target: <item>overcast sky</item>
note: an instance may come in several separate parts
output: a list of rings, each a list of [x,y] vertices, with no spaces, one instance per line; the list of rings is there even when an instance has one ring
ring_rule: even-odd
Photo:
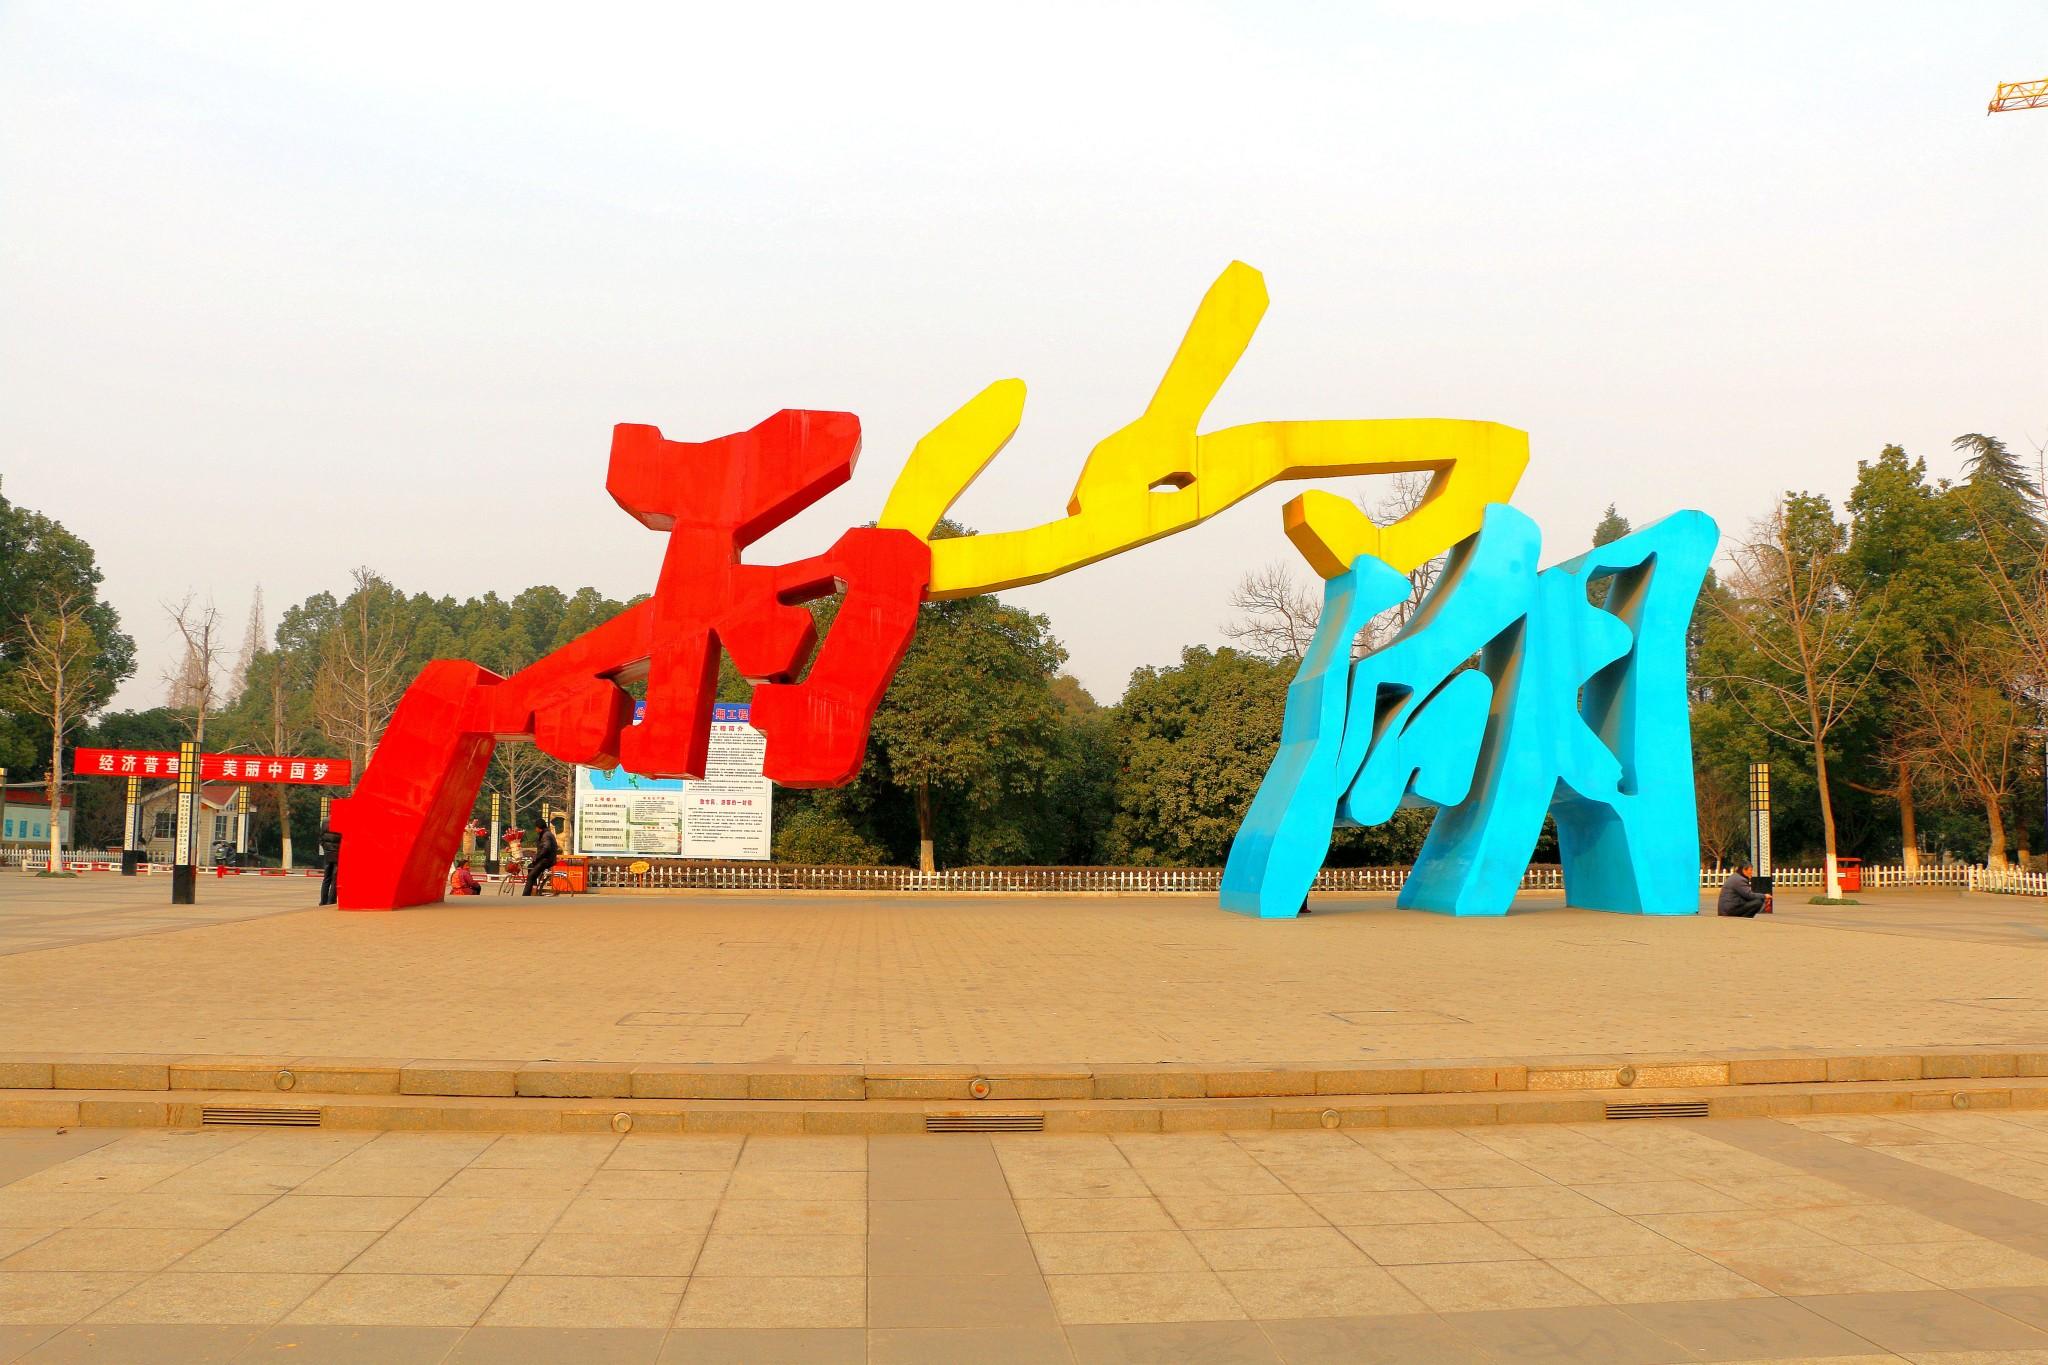
[[[0,2],[0,472],[8,498],[54,515],[94,545],[142,663],[120,704],[156,705],[171,647],[162,599],[210,593],[238,635],[255,585],[276,613],[367,564],[408,590],[460,596],[547,582],[623,596],[651,589],[663,541],[625,517],[602,491],[611,424],[646,421],[688,440],[745,428],[782,406],[852,410],[866,443],[854,483],[764,542],[754,559],[798,558],[875,515],[912,442],[987,381],[1017,375],[1031,386],[1023,431],[955,512],[984,531],[1056,516],[1088,447],[1139,412],[1203,290],[1233,256],[1264,270],[1273,306],[1210,421],[1453,415],[1528,429],[1534,458],[1516,501],[1545,527],[1547,561],[1578,552],[1610,499],[1638,523],[1692,506],[1739,530],[1787,485],[1842,495],[1859,460],[1894,441],[1952,473],[1951,436],[1985,430],[2023,447],[2048,435],[2048,111],[1984,117],[1995,82],[2048,76],[2048,5],[2020,4],[965,6],[130,5]],[[1133,670],[1218,638],[1241,573],[1286,558],[1275,491],[1182,535],[1005,598],[1048,615],[1088,688],[1113,701]]]

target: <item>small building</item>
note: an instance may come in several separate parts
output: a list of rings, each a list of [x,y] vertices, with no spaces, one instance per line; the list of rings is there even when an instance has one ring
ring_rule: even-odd
[[[48,846],[50,814],[47,789],[43,782],[9,784],[0,790],[0,846]],[[72,798],[71,783],[60,784],[59,837],[61,847],[72,847]]]
[[[169,861],[174,856],[177,818],[177,792],[175,784],[167,784],[142,793],[137,806],[142,848],[151,855],[150,861]],[[200,810],[198,834],[198,851],[201,862],[211,862],[211,846],[217,842],[233,842],[235,835],[235,783],[205,783],[199,788]]]

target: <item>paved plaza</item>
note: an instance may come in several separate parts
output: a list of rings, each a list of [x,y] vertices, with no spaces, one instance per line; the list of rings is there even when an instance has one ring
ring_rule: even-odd
[[[0,1360],[199,1362],[846,1362],[1572,1362],[1577,1365],[1752,1361],[2048,1363],[2048,1115],[2015,1112],[1301,1134],[823,1138],[545,1136],[189,1131],[0,1133]]]
[[[389,1057],[799,1064],[1283,1063],[1797,1047],[1839,1050],[2048,1042],[2048,911],[2038,899],[1931,892],[1874,895],[1860,908],[1789,904],[1775,917],[1646,919],[1564,909],[1552,895],[1497,921],[1457,921],[1393,908],[1389,899],[1332,899],[1298,922],[1261,922],[1219,912],[1209,898],[611,895],[547,902],[494,898],[394,913],[348,914],[314,908],[315,883],[252,878],[202,882],[200,907],[168,907],[168,881],[102,875],[55,883],[9,873],[0,885],[0,1053]]]

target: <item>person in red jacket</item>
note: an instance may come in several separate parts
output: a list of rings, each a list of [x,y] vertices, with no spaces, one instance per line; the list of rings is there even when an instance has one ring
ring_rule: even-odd
[[[458,860],[454,868],[448,893],[455,896],[477,896],[481,894],[481,885],[470,870],[468,859]]]

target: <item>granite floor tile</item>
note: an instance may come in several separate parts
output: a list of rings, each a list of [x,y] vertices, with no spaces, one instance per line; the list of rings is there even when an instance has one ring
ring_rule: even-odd
[[[667,1336],[666,1328],[612,1327],[507,1326],[480,1325],[467,1331],[445,1358],[444,1365],[549,1365],[553,1362],[577,1365],[655,1365]]]
[[[1531,1254],[1484,1224],[1464,1222],[1346,1227],[1343,1234],[1376,1262],[1383,1265],[1429,1264],[1529,1259]]]
[[[258,1272],[331,1274],[342,1270],[382,1234],[375,1231],[341,1231],[251,1226],[244,1225],[227,1229],[176,1262],[174,1269],[187,1272]]]
[[[1880,1353],[1871,1341],[1791,1300],[1775,1297],[1698,1302],[1682,1301],[1620,1305],[1620,1310],[1652,1331],[1684,1347],[1697,1361],[1726,1362],[1866,1355]]]
[[[192,1273],[168,1271],[150,1277],[92,1314],[88,1321],[103,1323],[166,1323],[270,1325],[281,1319],[326,1281],[326,1275],[315,1273]]]
[[[1504,1365],[1519,1365],[1523,1362],[1554,1362],[1558,1365],[1675,1365],[1695,1359],[1684,1347],[1612,1306],[1554,1308],[1449,1314],[1446,1322]]]
[[[882,1231],[872,1228],[866,1243],[867,1273],[874,1275],[916,1275],[936,1272],[983,1275],[1033,1275],[1040,1272],[1030,1239],[1019,1229],[999,1227],[989,1231],[971,1226],[962,1228],[938,1228],[928,1231]]]
[[[1224,1284],[1247,1315],[1254,1319],[1298,1319],[1325,1316],[1342,1317],[1407,1314],[1421,1311],[1426,1305],[1387,1270],[1370,1264],[1342,1268],[1303,1270],[1249,1270],[1220,1272]]]
[[[712,1224],[712,1233],[795,1234],[840,1234],[863,1235],[867,1232],[867,1204],[853,1200],[813,1201],[760,1200],[756,1201],[725,1201],[719,1205]]]
[[[637,1170],[689,1170],[730,1171],[736,1166],[745,1139],[739,1136],[629,1135],[621,1140],[605,1158],[602,1168]]]
[[[2018,1251],[1986,1238],[1954,1242],[1918,1242],[1895,1245],[1865,1245],[1858,1249],[1937,1286],[1952,1289],[2013,1288],[2048,1284],[2048,1259]]]
[[[24,1271],[155,1271],[167,1266],[190,1251],[219,1235],[218,1228],[78,1228],[58,1230],[0,1262],[0,1273]]]
[[[1442,1313],[1596,1305],[1602,1302],[1596,1293],[1540,1261],[1518,1261],[1390,1266],[1390,1273],[1423,1301],[1424,1306]]]
[[[955,1328],[996,1326],[1049,1327],[1056,1324],[1045,1281],[1037,1275],[1001,1276],[932,1274],[913,1276],[872,1276],[868,1281],[867,1323],[870,1327]]]
[[[1470,1214],[1436,1192],[1416,1190],[1363,1193],[1325,1193],[1311,1190],[1302,1192],[1302,1198],[1321,1220],[1340,1226],[1395,1225],[1473,1221]]]
[[[1366,1256],[1351,1239],[1332,1227],[1200,1230],[1186,1234],[1210,1269],[1219,1270],[1341,1269],[1368,1264]]]
[[[867,1333],[860,1329],[711,1329],[680,1326],[670,1332],[659,1357],[659,1365],[863,1365],[867,1357]]]
[[[1024,1227],[1032,1232],[1171,1230],[1176,1225],[1156,1198],[1148,1196],[1132,1198],[1072,1199],[1059,1198],[1018,1199],[1016,1205]]]
[[[1691,1180],[1671,1180],[1610,1182],[1575,1186],[1576,1192],[1618,1214],[1625,1215],[1738,1211],[1748,1207],[1739,1198]]]
[[[551,1234],[562,1233],[702,1235],[709,1229],[719,1205],[717,1200],[619,1199],[581,1195],[571,1201],[547,1230]]]
[[[543,1237],[539,1230],[520,1232],[504,1230],[415,1231],[403,1226],[381,1235],[344,1268],[352,1274],[414,1276],[506,1276],[520,1270]]]
[[[1633,1303],[1766,1297],[1772,1292],[1699,1253],[1677,1251],[1667,1254],[1552,1258],[1549,1263],[1611,1303]]]
[[[506,1283],[505,1275],[384,1274],[346,1273],[330,1278],[287,1316],[294,1324],[345,1324],[444,1327],[473,1326]]]
[[[1214,1272],[1205,1270],[1197,1273],[1165,1274],[1126,1273],[1048,1277],[1047,1283],[1059,1319],[1062,1324],[1215,1321],[1242,1319],[1247,1315]]]
[[[1797,1298],[1800,1305],[1885,1349],[1896,1352],[2048,1350],[2048,1334],[1980,1301],[1945,1289],[1891,1293],[1851,1293]]]
[[[1471,1217],[1487,1223],[1613,1216],[1611,1211],[1579,1191],[1558,1185],[1535,1184],[1492,1188],[1460,1188],[1443,1190],[1444,1197]]]
[[[1681,1250],[1677,1244],[1630,1219],[1613,1215],[1597,1217],[1545,1219],[1493,1223],[1488,1225],[1533,1255],[1550,1259],[1562,1256],[1659,1255]]]
[[[158,1325],[80,1324],[55,1335],[21,1357],[26,1365],[83,1365],[87,1362],[145,1362],[149,1365],[224,1365],[242,1357],[254,1337],[255,1328],[221,1325],[164,1324]]]
[[[1849,1246],[1829,1246],[1764,1248],[1758,1250],[1710,1252],[1706,1254],[1744,1277],[1782,1296],[1878,1293],[1929,1289],[1929,1283],[1905,1270]]]
[[[335,1231],[387,1231],[416,1208],[421,1200],[408,1196],[330,1196],[293,1193],[261,1204],[245,1217],[243,1227]]]
[[[1160,1196],[1159,1202],[1178,1226],[1187,1230],[1200,1229],[1310,1226],[1324,1225],[1328,1220],[1293,1193],[1276,1194],[1243,1196],[1205,1194]]]
[[[145,1275],[134,1272],[87,1272],[61,1271],[0,1273],[0,1324],[49,1324],[70,1325],[141,1282]]]
[[[693,1271],[697,1274],[711,1276],[858,1276],[866,1273],[866,1239],[856,1234],[762,1234],[713,1232],[706,1238]]]
[[[1266,1321],[1260,1325],[1286,1365],[1429,1365],[1499,1365],[1495,1358],[1436,1313]]]
[[[859,1277],[712,1277],[692,1276],[674,1324],[678,1328],[846,1328],[866,1326],[866,1283]]]
[[[1050,1275],[1129,1272],[1136,1273],[1169,1273],[1199,1271],[1207,1266],[1186,1233],[1151,1231],[1147,1232],[1088,1232],[1035,1234],[1029,1239],[1043,1273]]]
[[[553,1276],[521,1274],[511,1277],[480,1320],[479,1327],[611,1328],[667,1329],[674,1317],[687,1282],[683,1277]]]
[[[0,1365],[11,1365],[29,1351],[65,1329],[58,1324],[22,1324],[0,1323]],[[4,1177],[5,1171],[0,1169],[0,1177]]]
[[[1207,1322],[1074,1325],[1066,1328],[1066,1339],[1075,1365],[1281,1365],[1282,1357],[1257,1323],[1225,1321]]]
[[[705,1237],[704,1233],[668,1234],[617,1234],[553,1232],[544,1237],[519,1268],[519,1273],[551,1275],[622,1275],[687,1276],[693,1272]]]
[[[238,1362],[265,1362],[316,1365],[441,1365],[464,1336],[463,1328],[300,1324],[283,1324],[259,1331]]]
[[[1072,1360],[1065,1333],[1056,1327],[973,1327],[954,1329],[870,1328],[867,1339],[867,1365],[960,1365],[963,1361],[977,1365],[1061,1365]]]

